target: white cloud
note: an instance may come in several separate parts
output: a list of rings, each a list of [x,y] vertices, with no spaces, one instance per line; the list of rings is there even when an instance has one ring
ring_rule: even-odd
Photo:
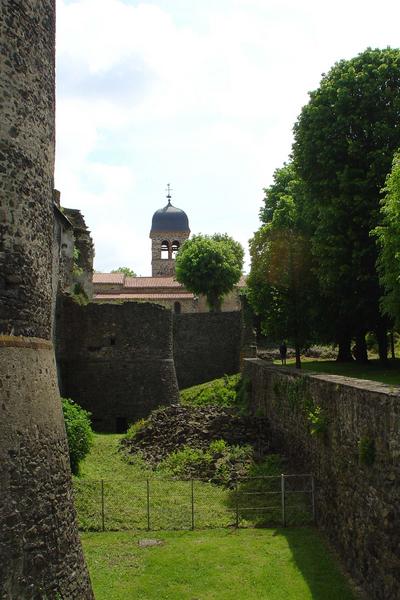
[[[152,213],[163,204],[163,190],[170,179],[175,189],[174,202],[188,212],[193,231],[213,232],[217,229],[229,232],[245,243],[258,225],[258,211],[263,196],[262,189],[270,183],[273,171],[286,159],[290,151],[292,126],[307,98],[307,91],[317,86],[322,72],[328,70],[337,59],[350,57],[367,47],[397,44],[400,9],[394,0],[382,0],[378,8],[371,0],[347,2],[325,3],[315,0],[209,0],[185,4],[176,0],[137,1],[133,0],[58,0],[57,45],[58,100],[57,105],[57,154],[56,185],[60,188],[65,205],[81,208],[96,241],[96,268],[107,269],[125,264],[146,275],[150,270],[150,243],[148,236]]]

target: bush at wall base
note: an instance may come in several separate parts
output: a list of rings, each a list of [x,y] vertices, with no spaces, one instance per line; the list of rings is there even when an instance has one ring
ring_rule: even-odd
[[[90,413],[83,409],[71,399],[62,399],[62,405],[66,430],[68,442],[71,468],[72,473],[79,476],[79,467],[80,463],[90,451],[93,439],[93,435],[90,418]]]

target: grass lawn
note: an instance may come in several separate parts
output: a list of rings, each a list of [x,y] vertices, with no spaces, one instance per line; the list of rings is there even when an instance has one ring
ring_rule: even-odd
[[[316,531],[312,529],[283,529],[215,530],[186,532],[159,532],[151,534],[135,534],[130,532],[86,533],[81,536],[97,600],[264,600],[350,600],[355,599],[349,587]],[[139,539],[161,539],[164,545],[141,548],[138,544]]]
[[[235,491],[209,482],[197,481],[187,481],[173,480],[169,477],[149,470],[141,461],[129,465],[117,449],[122,436],[117,434],[95,434],[92,450],[81,466],[81,477],[74,477],[75,504],[77,509],[79,529],[83,531],[102,531],[104,518],[104,531],[147,530],[149,522],[151,530],[175,530],[192,528],[192,517],[196,529],[234,526],[236,522],[236,516],[241,527],[281,525],[281,486],[280,475],[267,479],[244,480]],[[300,494],[299,490],[310,489],[310,481],[292,477],[287,483],[286,506],[286,520],[288,524],[304,525],[312,522],[312,505],[310,492]],[[149,492],[149,512],[147,512],[147,496]],[[193,497],[193,514],[192,509],[192,493]]]
[[[86,531],[102,531],[101,479],[103,479],[105,530],[147,530],[147,477],[149,480],[150,506],[150,529],[190,529],[192,516],[191,503],[191,481],[173,481],[164,475],[155,473],[147,468],[141,463],[128,464],[117,448],[122,436],[118,434],[95,434],[92,450],[81,466],[81,477],[74,477],[75,502],[78,514],[79,529]],[[232,525],[235,520],[234,511],[229,504],[229,490],[206,482],[194,482],[194,491],[196,502],[196,527],[223,527]]]
[[[376,359],[370,359],[369,364],[345,363],[338,363],[335,361],[329,360],[302,358],[302,369],[305,371],[311,371],[321,373],[326,373],[340,375],[362,379],[377,381],[391,385],[400,385],[400,359],[390,360],[388,366],[384,366]],[[294,366],[294,359],[288,359],[287,366]],[[277,364],[280,364],[280,361],[273,361]]]
[[[230,527],[223,529],[200,529],[217,523],[227,526],[235,520],[229,508],[229,491],[210,484],[197,482],[196,497],[201,499],[200,506],[196,508],[196,531],[123,531],[134,527],[146,529],[146,477],[152,477],[152,528],[190,526],[190,482],[171,482],[146,470],[142,464],[129,465],[117,450],[121,435],[96,434],[92,451],[82,464],[80,477],[74,479],[80,528],[86,530],[81,536],[97,600],[229,600],[265,599],[270,600],[350,600],[354,598],[334,559],[315,530],[311,528],[263,529],[259,528],[237,529]],[[120,531],[93,532],[101,528],[101,507],[99,482],[104,478],[106,528]],[[143,548],[138,545],[139,539],[162,539],[163,545]],[[243,514],[243,523],[251,524],[256,522],[256,516]]]

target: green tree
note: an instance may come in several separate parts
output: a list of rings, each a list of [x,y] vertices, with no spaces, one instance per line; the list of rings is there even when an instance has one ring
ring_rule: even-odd
[[[202,235],[195,235],[184,243],[178,253],[176,261],[176,279],[194,294],[202,294],[206,296],[207,302],[212,312],[220,312],[223,296],[230,292],[239,280],[242,272],[244,252],[242,246],[226,234]]]
[[[131,269],[128,267],[120,267],[116,269],[111,271],[111,273],[121,273],[125,275],[127,277],[135,277],[137,276],[135,272]]]
[[[301,349],[308,345],[313,336],[313,307],[315,303],[316,283],[312,271],[312,260],[309,241],[303,227],[297,210],[296,199],[301,194],[302,186],[301,181],[296,178],[293,165],[289,164],[275,171],[273,184],[265,190],[265,207],[260,212],[260,217],[265,223],[250,241],[251,269],[247,282],[247,296],[256,313],[261,317],[262,330],[276,341],[285,339],[295,346],[297,368],[301,366],[300,357]]]
[[[397,327],[400,328],[400,153],[394,157],[392,169],[386,180],[386,185],[384,189],[385,196],[381,204],[382,224],[376,228],[373,232],[377,239],[379,247],[379,252],[377,264],[380,281],[384,289],[385,293],[381,300],[382,311],[390,318],[393,319]]]
[[[89,452],[93,441],[93,434],[90,419],[90,414],[79,406],[69,399],[62,399],[62,406],[68,442],[71,470],[73,474],[78,475],[80,463]]]
[[[310,94],[309,103],[304,107],[294,128],[295,140],[293,149],[294,165],[305,187],[301,212],[311,228],[312,251],[316,261],[316,271],[326,310],[325,321],[333,325],[331,334],[339,344],[339,359],[351,360],[351,337],[356,337],[357,346],[363,350],[362,355],[366,358],[365,333],[369,330],[375,331],[379,344],[381,358],[386,358],[386,321],[378,311],[381,291],[375,266],[377,256],[376,245],[370,237],[370,231],[379,224],[379,197],[395,151],[400,145],[400,50],[388,48],[384,50],[368,49],[353,59],[340,61],[323,77],[319,88]]]

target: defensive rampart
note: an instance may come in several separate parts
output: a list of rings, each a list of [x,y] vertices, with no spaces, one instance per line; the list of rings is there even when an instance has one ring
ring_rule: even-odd
[[[155,304],[130,302],[118,303],[91,303],[85,306],[78,305],[69,298],[64,298],[59,308],[57,323],[58,359],[61,392],[63,396],[70,397],[83,407],[91,412],[95,428],[102,431],[125,431],[128,424],[148,415],[151,410],[157,406],[170,404],[178,401],[178,391],[172,349],[172,315],[171,311]]]
[[[314,474],[316,482],[316,504],[318,525],[323,528],[339,551],[353,577],[361,584],[370,600],[386,600],[400,597],[400,410],[400,391],[383,384],[328,375],[303,375],[292,370],[271,366],[260,360],[248,358],[245,362],[245,372],[251,381],[251,396],[249,401],[254,412],[268,417],[275,440],[295,461],[300,460]]]
[[[240,311],[221,313],[198,313],[174,315],[174,326],[173,330],[174,356],[179,388],[182,389],[229,374],[238,373],[240,366],[240,354],[242,342],[242,316]]]
[[[88,600],[93,598],[78,536],[73,501],[66,435],[57,385],[54,351],[51,341],[52,315],[52,277],[54,129],[55,0],[2,0],[0,9],[0,261],[0,598],[7,600],[47,598],[79,599]]]

